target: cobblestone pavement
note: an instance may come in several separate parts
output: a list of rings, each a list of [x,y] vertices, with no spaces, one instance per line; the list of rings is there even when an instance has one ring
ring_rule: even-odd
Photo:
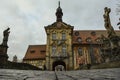
[[[35,71],[31,70],[16,70],[4,69],[0,69],[0,80],[120,80],[120,68],[116,68],[114,69],[102,69],[86,70],[70,71],[55,71],[57,72],[51,71],[37,71],[33,70]]]

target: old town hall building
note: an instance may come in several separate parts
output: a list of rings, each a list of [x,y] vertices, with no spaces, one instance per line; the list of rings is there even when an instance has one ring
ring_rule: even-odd
[[[82,64],[93,64],[100,63],[102,62],[101,53],[101,36],[103,33],[105,37],[107,34],[105,30],[74,30],[74,26],[69,25],[62,20],[63,13],[59,2],[59,5],[56,11],[56,22],[53,23],[53,24],[46,26],[45,27],[46,34],[47,36],[47,40],[46,45],[29,45],[28,49],[23,59],[24,64],[25,63],[28,63],[43,69],[43,67],[46,67],[47,70],[55,70],[55,67],[59,65],[65,66],[64,67],[64,69],[67,70],[73,70],[79,68],[79,65]]]

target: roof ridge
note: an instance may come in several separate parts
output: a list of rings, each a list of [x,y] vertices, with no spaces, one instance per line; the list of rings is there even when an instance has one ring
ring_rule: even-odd
[[[105,30],[72,30],[75,31],[107,31]],[[120,31],[120,30],[114,30],[116,31]]]
[[[41,45],[38,44],[36,45],[28,45],[31,46],[46,46],[46,44],[39,44]]]

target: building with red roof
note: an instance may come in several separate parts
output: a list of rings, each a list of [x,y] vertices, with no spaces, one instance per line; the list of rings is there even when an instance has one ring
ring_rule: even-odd
[[[59,2],[59,5],[56,11],[56,22],[53,23],[53,24],[46,26],[45,25],[45,29],[47,37],[47,41],[45,45],[29,45],[29,46],[23,59],[24,64],[25,63],[28,63],[43,69],[44,68],[46,68],[48,70],[54,70],[57,68],[55,67],[61,65],[63,66],[65,70],[72,70],[77,69],[81,66],[80,65],[94,64],[98,64],[103,62],[102,55],[101,57],[102,50],[101,52],[102,42],[101,37],[103,34],[106,38],[108,36],[106,30],[74,30],[74,26],[69,25],[62,21],[62,19],[63,13]],[[115,31],[117,35],[120,35],[120,31]]]

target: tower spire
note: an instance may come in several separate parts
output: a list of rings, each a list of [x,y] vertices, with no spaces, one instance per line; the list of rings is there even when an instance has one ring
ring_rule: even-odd
[[[56,11],[56,21],[58,22],[62,22],[62,18],[63,14],[62,10],[60,6],[60,0],[58,3],[58,7]]]
[[[60,0],[58,4],[59,6],[60,8]]]

